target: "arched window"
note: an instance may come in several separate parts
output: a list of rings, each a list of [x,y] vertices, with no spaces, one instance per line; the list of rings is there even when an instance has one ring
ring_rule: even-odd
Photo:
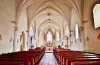
[[[57,33],[56,31],[56,41],[59,41],[60,36],[58,31]]]
[[[51,31],[48,31],[47,36],[47,42],[52,42],[52,35]]]
[[[76,24],[75,27],[75,35],[76,39],[79,39],[79,31],[78,24]]]
[[[34,37],[34,33],[33,26],[31,24],[29,31],[29,38],[30,48],[32,48],[32,44],[33,42],[32,41]]]
[[[93,9],[93,11],[94,23],[95,28],[96,28],[100,27],[100,4],[96,4]]]
[[[29,36],[31,37],[35,36],[34,35],[33,27],[31,25],[29,32]]]
[[[65,31],[65,36],[68,36],[69,38],[69,30],[68,26],[66,26]]]

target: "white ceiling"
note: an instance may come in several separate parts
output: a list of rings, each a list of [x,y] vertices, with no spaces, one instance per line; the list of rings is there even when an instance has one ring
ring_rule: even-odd
[[[19,4],[18,9],[18,14],[20,11],[24,11],[22,10],[27,9],[27,15],[29,23],[33,23],[35,22],[36,29],[43,31],[47,30],[48,28],[52,28],[50,29],[54,28],[54,29],[59,31],[60,30],[66,25],[69,25],[70,24],[71,14],[72,8],[75,9],[76,13],[78,13],[78,16],[81,12],[80,7],[81,3],[79,2],[82,0],[17,0]],[[47,22],[50,20],[50,23]]]

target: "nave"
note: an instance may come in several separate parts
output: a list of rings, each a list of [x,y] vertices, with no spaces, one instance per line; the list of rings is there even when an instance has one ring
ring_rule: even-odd
[[[100,65],[100,0],[0,0],[0,65],[39,65],[37,64],[44,65],[57,65],[55,64],[62,65]]]
[[[38,48],[34,49],[30,49],[29,51],[17,52],[4,54],[0,55],[0,65],[100,65],[100,54],[98,54],[87,52],[73,51],[68,49],[60,48],[53,48],[53,53],[45,53],[45,48]]]

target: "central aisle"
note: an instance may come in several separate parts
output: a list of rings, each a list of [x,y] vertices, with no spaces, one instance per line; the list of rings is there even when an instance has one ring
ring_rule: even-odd
[[[58,65],[56,60],[53,54],[54,53],[45,53],[45,54],[42,59],[39,65]]]

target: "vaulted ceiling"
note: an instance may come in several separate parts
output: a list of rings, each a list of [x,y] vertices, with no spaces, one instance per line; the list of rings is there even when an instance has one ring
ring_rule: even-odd
[[[27,12],[27,16],[29,24],[34,23],[35,23],[37,29],[40,30],[44,31],[50,28],[53,32],[52,28],[53,29],[54,29],[58,31],[60,31],[65,25],[69,25],[70,24],[71,12],[72,8],[75,10],[81,20],[81,0],[17,0],[18,5],[17,6],[17,10],[18,8],[17,13],[17,18],[19,17],[21,12],[23,12],[23,10],[26,10]]]

